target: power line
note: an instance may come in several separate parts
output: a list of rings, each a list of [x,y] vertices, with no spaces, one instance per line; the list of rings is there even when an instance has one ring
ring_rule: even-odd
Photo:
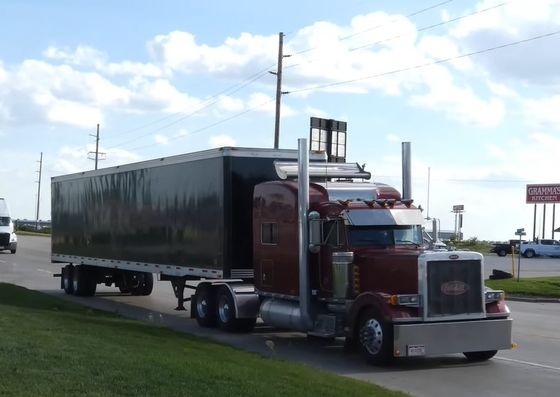
[[[172,114],[145,124],[125,131],[120,133],[119,137],[145,128],[152,125],[157,124],[175,117],[183,114],[183,116],[176,120],[140,136],[125,141],[109,147],[109,149],[122,146],[126,144],[149,135],[158,130],[167,128],[194,115],[207,108],[219,102],[219,96],[226,94],[230,95],[237,92],[268,74],[268,70],[277,64],[272,64],[272,65],[260,71],[253,74],[241,82],[233,85],[213,95],[206,100],[202,102],[202,106],[191,112],[177,112]]]
[[[362,34],[387,26],[395,22],[397,18],[393,18],[391,22],[387,23],[380,24],[346,36],[341,37],[337,40],[343,41]],[[410,18],[423,13],[442,6],[443,5],[450,3],[455,0],[447,0],[413,12],[404,16],[407,18]],[[312,47],[299,51],[292,54],[294,56],[299,55],[316,50],[324,46],[316,46]]]
[[[439,64],[447,63],[451,61],[485,53],[509,47],[536,40],[554,36],[560,34],[560,30],[559,30],[535,36],[529,38],[508,43],[468,53],[463,54],[456,56],[407,67],[357,78],[308,87],[290,91],[289,93],[296,93],[310,91],[357,82],[399,73],[423,68]]]
[[[502,7],[513,1],[514,0],[510,0],[499,4],[476,11],[454,18],[438,23],[430,25],[417,29],[416,32],[422,32],[449,24],[467,18],[486,12],[492,10]],[[348,51],[354,51],[365,48],[385,42],[393,40],[399,38],[405,37],[408,35],[400,35],[394,36],[380,41],[366,44],[356,47],[348,49]]]
[[[203,127],[197,129],[189,133],[187,136],[190,136],[195,134],[209,129],[216,126],[224,123],[231,120],[253,111],[275,101],[275,99],[271,99],[267,101],[259,104],[243,111]],[[144,145],[132,148],[129,150],[141,150],[154,145],[149,143],[148,145]],[[184,136],[177,136],[170,139],[171,140],[176,140],[181,139],[186,137]]]
[[[164,117],[134,128],[125,131],[119,134],[119,138],[123,136],[176,117],[183,114],[183,116],[156,129],[136,137],[132,138],[109,147],[109,149],[120,147],[143,138],[163,129],[167,128],[180,122],[219,102],[218,96],[228,93],[230,95],[240,90],[250,84],[266,75],[269,69],[277,64],[273,64],[268,67],[250,76],[244,81],[227,88],[215,94],[202,103],[201,107],[191,112],[178,112]],[[453,0],[447,0],[410,13],[405,17],[412,17],[452,2]],[[341,38],[338,40],[346,40],[356,36],[382,27],[389,24],[381,24]],[[311,48],[295,53],[294,55],[305,53],[313,50],[315,48]],[[115,139],[110,137],[105,140]]]
[[[515,0],[510,0],[502,3],[463,15],[446,21],[440,22],[436,24],[429,25],[416,29],[415,33],[423,32],[429,30],[449,24],[467,18],[486,12],[502,7]],[[388,42],[403,37],[410,36],[410,34],[401,34],[373,42],[368,43],[355,47],[349,48],[348,51],[351,52]],[[291,68],[315,62],[317,59],[310,59],[308,61],[290,65],[285,67],[285,69]]]

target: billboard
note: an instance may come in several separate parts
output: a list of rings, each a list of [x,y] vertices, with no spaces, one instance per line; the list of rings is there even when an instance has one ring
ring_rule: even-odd
[[[560,184],[528,184],[526,188],[526,203],[530,204],[547,203],[560,203]]]

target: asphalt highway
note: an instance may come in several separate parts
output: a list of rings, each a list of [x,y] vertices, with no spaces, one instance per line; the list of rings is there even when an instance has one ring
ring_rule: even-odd
[[[156,281],[153,294],[147,297],[136,297],[120,294],[116,288],[100,286],[94,298],[82,298],[65,295],[60,289],[60,279],[52,276],[60,271],[60,264],[50,264],[50,238],[20,236],[17,254],[0,253],[0,281],[17,284],[99,309],[116,312],[122,315],[212,339],[263,355],[301,363],[341,375],[379,384],[389,388],[407,392],[414,396],[509,396],[556,396],[560,394],[560,303],[509,302],[514,322],[514,340],[520,346],[514,350],[502,351],[492,360],[480,363],[470,363],[461,355],[450,355],[441,357],[398,360],[396,364],[386,367],[375,367],[364,364],[359,355],[345,350],[342,339],[329,342],[309,340],[302,334],[282,331],[259,324],[254,333],[247,335],[227,334],[216,330],[200,329],[187,313],[173,310],[176,304],[170,283]],[[536,259],[521,259],[521,276],[560,275],[560,259],[540,258]],[[500,258],[493,255],[485,258],[487,275],[494,268],[511,271],[511,257]]]

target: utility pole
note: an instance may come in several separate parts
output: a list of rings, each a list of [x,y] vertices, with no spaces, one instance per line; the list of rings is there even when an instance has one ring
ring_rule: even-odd
[[[39,224],[40,212],[39,213],[40,205],[40,190],[41,186],[42,168],[42,162],[43,154],[42,151],[40,155],[39,166],[39,170],[37,171],[39,175],[38,182],[37,180],[38,186],[37,196],[36,217],[36,230],[40,229],[39,228]]]
[[[99,154],[103,156],[107,153],[100,153],[99,150],[99,124],[97,124],[97,130],[96,135],[91,134],[89,135],[96,138],[96,147],[95,152],[88,152],[88,158],[94,160],[95,160],[95,170],[99,169],[98,168],[98,160],[104,160],[104,158],[99,158]],[[94,155],[94,158],[89,157],[89,155]]]
[[[281,98],[282,94],[286,94],[289,92],[282,92],[282,81],[283,59],[284,57],[288,57],[291,55],[283,55],[283,39],[284,35],[282,31],[279,34],[278,61],[277,64],[277,72],[268,72],[277,76],[276,100],[275,121],[274,147],[276,150],[279,146],[280,120],[281,102]]]

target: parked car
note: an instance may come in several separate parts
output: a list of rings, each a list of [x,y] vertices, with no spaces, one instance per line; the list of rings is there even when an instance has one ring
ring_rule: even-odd
[[[514,254],[519,252],[519,240],[517,239],[510,239],[509,242],[500,243],[496,243],[491,246],[490,252],[496,253],[497,255],[502,257],[507,255],[508,253],[512,253],[512,246]]]
[[[525,242],[521,244],[520,251],[523,256],[527,258],[531,258],[537,256],[551,256],[560,257],[560,242],[556,240],[548,239],[541,239],[534,242]]]

